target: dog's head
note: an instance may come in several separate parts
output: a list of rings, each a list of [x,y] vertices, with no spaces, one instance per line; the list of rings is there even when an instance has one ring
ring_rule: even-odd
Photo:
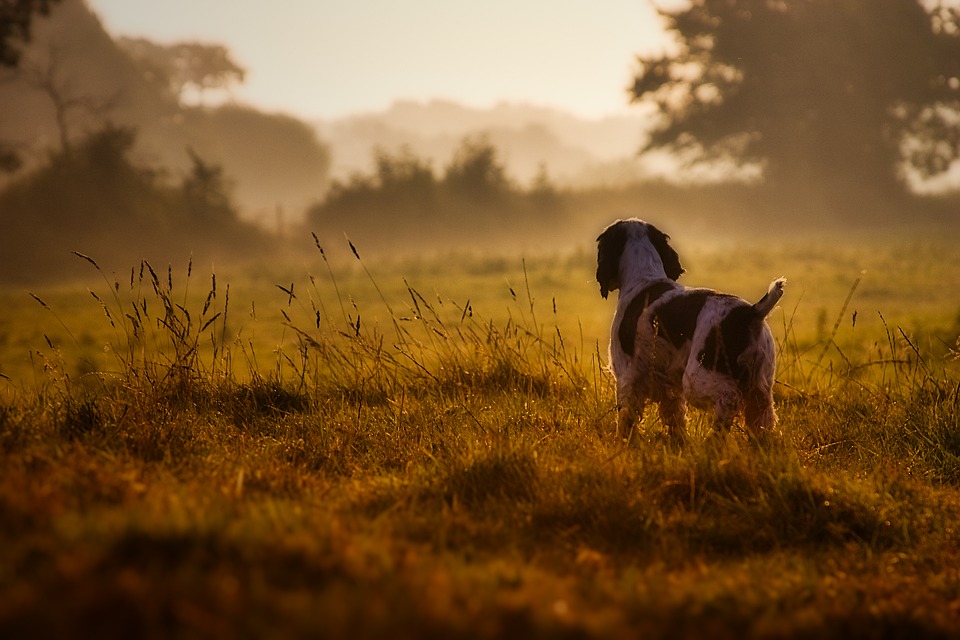
[[[618,289],[622,286],[620,268],[621,259],[628,244],[648,242],[650,247],[657,256],[662,266],[663,275],[676,281],[684,271],[680,263],[678,253],[669,245],[669,236],[650,224],[635,218],[624,220],[618,220],[606,228],[597,239],[598,243],[598,263],[596,276],[601,290],[602,297],[607,298],[609,291]]]

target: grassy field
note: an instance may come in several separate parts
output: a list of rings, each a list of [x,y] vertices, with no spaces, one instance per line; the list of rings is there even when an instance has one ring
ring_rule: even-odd
[[[614,437],[613,381],[605,369],[606,335],[615,304],[598,296],[593,249],[527,260],[478,256],[394,261],[355,257],[348,247],[330,247],[309,259],[210,275],[195,265],[158,269],[145,264],[117,277],[78,257],[78,283],[0,296],[0,637],[506,637],[956,637],[960,632],[960,403],[960,250],[946,242],[902,241],[846,247],[787,241],[775,247],[678,247],[688,272],[682,281],[758,299],[774,276],[788,276],[787,294],[770,319],[779,348],[777,398],[783,438],[760,447],[736,430],[725,440],[702,438],[708,421],[692,415],[692,441],[678,449],[663,440],[654,414],[629,443]]]

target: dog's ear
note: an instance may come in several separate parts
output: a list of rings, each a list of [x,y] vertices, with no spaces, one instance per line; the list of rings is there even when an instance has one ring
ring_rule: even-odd
[[[647,235],[655,249],[658,252],[666,274],[669,278],[675,281],[685,272],[680,263],[678,253],[669,245],[669,236],[648,223],[647,226]]]
[[[627,241],[627,227],[622,221],[617,221],[606,228],[597,239],[598,243],[598,263],[596,276],[601,290],[601,295],[605,300],[608,296],[609,291],[620,288],[619,277],[619,268],[621,256]]]

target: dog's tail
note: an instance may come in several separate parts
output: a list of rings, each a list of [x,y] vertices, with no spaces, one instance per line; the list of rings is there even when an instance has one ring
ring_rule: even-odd
[[[773,309],[782,296],[786,279],[782,276],[771,283],[766,294],[757,302],[752,307],[760,318],[766,317]]]

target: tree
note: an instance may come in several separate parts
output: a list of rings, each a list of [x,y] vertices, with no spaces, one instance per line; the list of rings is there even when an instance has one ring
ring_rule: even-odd
[[[30,41],[31,23],[35,15],[48,15],[52,4],[60,0],[0,0],[0,67],[16,67],[19,63],[21,51],[19,45]]]
[[[210,90],[227,90],[235,83],[243,83],[246,71],[233,61],[227,48],[221,45],[196,42],[182,42],[167,46],[158,44],[142,38],[120,38],[118,43],[141,69],[146,77],[167,90],[179,102],[183,102],[185,94],[188,90],[194,91],[201,101],[204,93]]]
[[[694,0],[685,8],[660,11],[679,44],[678,54],[641,57],[632,90],[633,101],[655,105],[661,117],[646,149],[664,149],[701,161],[734,158],[740,163],[763,164],[766,182],[797,196],[817,192],[832,198],[832,204],[850,204],[850,199],[873,193],[877,201],[902,198],[907,192],[903,169],[915,170],[925,179],[943,172],[960,157],[960,12],[952,0]]]
[[[30,41],[31,23],[36,14],[48,15],[52,3],[60,0],[0,0],[0,68],[14,68],[18,66],[21,56],[20,45]],[[21,167],[22,161],[15,149],[7,143],[0,142],[0,172],[13,173]]]
[[[335,220],[355,222],[369,216],[386,216],[407,221],[428,219],[437,214],[438,202],[437,181],[429,162],[418,157],[407,146],[403,146],[395,154],[378,147],[374,152],[375,171],[372,175],[355,174],[346,181],[334,181],[323,203],[312,208],[307,216],[317,222]]]
[[[444,183],[457,195],[476,202],[489,202],[499,200],[510,191],[510,184],[503,164],[499,161],[497,149],[491,144],[486,136],[466,137],[455,153],[453,159],[446,169]]]
[[[53,109],[61,150],[67,155],[71,154],[73,143],[84,124],[94,130],[104,127],[109,121],[109,114],[119,102],[121,94],[119,90],[108,96],[87,95],[78,85],[73,71],[68,63],[71,56],[71,52],[51,42],[43,51],[35,51],[33,56],[24,60],[20,74],[28,84],[48,98]]]
[[[206,231],[216,230],[218,226],[228,223],[237,217],[236,211],[231,198],[231,184],[222,167],[205,161],[192,149],[187,149],[192,165],[191,173],[184,179],[182,187],[182,208],[187,217],[188,225]]]
[[[401,198],[422,203],[428,202],[433,198],[436,180],[429,162],[416,156],[408,146],[404,145],[393,155],[381,148],[377,148],[374,153],[374,159],[376,170],[376,180],[378,188],[384,192],[387,198]]]

